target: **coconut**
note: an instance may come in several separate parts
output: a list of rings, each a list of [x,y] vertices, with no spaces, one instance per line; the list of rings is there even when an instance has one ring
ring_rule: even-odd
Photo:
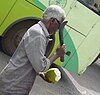
[[[54,84],[58,82],[61,78],[61,73],[58,68],[52,68],[48,69],[45,73],[45,76],[50,82]]]

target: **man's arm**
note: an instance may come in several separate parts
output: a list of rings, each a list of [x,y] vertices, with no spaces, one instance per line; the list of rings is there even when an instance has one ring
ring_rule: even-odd
[[[57,47],[56,53],[50,56],[49,59],[51,64],[57,59],[60,57],[64,56],[65,52],[65,45],[60,46],[58,49]],[[44,80],[49,83],[51,83],[45,76],[45,72],[39,72],[39,76]]]
[[[66,49],[65,44],[63,44],[63,45],[56,49],[56,53],[55,53],[49,57],[50,63],[52,63],[57,59],[60,57],[64,56],[65,52],[65,47]]]

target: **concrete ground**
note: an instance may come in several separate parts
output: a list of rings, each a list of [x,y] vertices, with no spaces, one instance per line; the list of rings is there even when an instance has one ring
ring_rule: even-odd
[[[87,89],[78,84],[77,82],[70,73],[66,70],[62,68],[59,68],[62,73],[62,79],[56,84],[52,84],[48,83],[43,80],[38,76],[37,77],[33,87],[29,95],[100,95]],[[1,52],[0,53],[0,71],[2,70],[9,61],[10,57]]]
[[[75,86],[69,77],[66,73],[61,67],[60,69],[62,73],[62,79],[56,84],[51,84],[46,82],[38,76],[37,77],[33,87],[29,95],[82,95],[80,93]],[[10,57],[1,52],[0,53],[0,72],[2,70],[9,61]]]
[[[60,81],[56,84],[52,84],[48,83],[43,80],[38,76],[34,85],[31,92],[30,91],[30,95],[81,95],[81,94],[77,89],[74,84],[70,79],[69,77],[71,77],[65,73],[68,73],[61,68],[59,68],[62,73],[62,77]]]

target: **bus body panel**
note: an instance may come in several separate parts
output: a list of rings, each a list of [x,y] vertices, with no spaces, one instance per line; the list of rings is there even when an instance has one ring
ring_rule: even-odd
[[[65,56],[65,62],[61,64],[59,65],[61,65],[65,66],[63,67],[69,70],[74,72],[78,72],[79,74],[83,73],[86,69],[92,62],[99,53],[100,51],[100,46],[98,41],[100,40],[98,36],[96,35],[100,35],[99,31],[100,27],[99,28],[100,24],[97,25],[97,22],[99,22],[100,16],[92,11],[93,10],[88,9],[87,7],[83,5],[79,2],[78,1],[73,3],[73,6],[70,5],[70,11],[67,11],[66,14],[66,20],[68,20],[68,25],[75,29],[79,31],[81,33],[74,33],[77,32],[72,29],[69,30],[71,31],[67,31],[64,35],[65,37],[64,39],[65,43],[67,46],[67,50],[72,52],[71,53],[70,58],[69,56]],[[58,64],[61,63],[60,60],[58,60],[54,63]],[[66,30],[68,30],[68,27],[66,27]],[[94,43],[90,42],[92,41],[92,39]],[[94,41],[97,41],[96,44]],[[68,9],[67,7],[66,5],[66,9]],[[69,0],[67,1],[71,2]],[[89,54],[88,52],[89,50]],[[98,28],[95,28],[96,27]],[[94,40],[95,39],[97,40]]]
[[[32,5],[24,0],[17,0],[17,1],[13,8],[5,20],[0,28],[0,35],[3,35],[5,30],[8,29],[6,28],[10,26],[10,25],[15,23],[19,21],[17,20],[20,20],[26,18],[30,18],[28,17],[33,18],[41,18],[42,11],[36,7]]]
[[[1,0],[0,3],[0,27],[1,25],[6,18],[6,17],[9,13],[13,7],[13,6],[16,1],[17,0]],[[8,6],[5,6],[6,5]]]
[[[6,29],[13,24],[14,24],[17,22],[26,18],[34,18],[34,19],[38,18],[42,18],[42,13],[46,7],[47,7],[51,4],[56,4],[60,6],[65,10],[66,14],[66,20],[68,20],[68,24],[65,28],[63,34],[64,32],[64,43],[65,43],[67,47],[67,51],[65,52],[69,51],[71,52],[70,56],[65,55],[65,60],[64,62],[60,62],[60,59],[56,60],[55,63],[61,66],[62,66],[70,71],[80,74],[84,72],[86,69],[92,62],[100,52],[100,36],[99,38],[100,32],[99,33],[100,27],[100,16],[95,13],[91,10],[76,0],[17,0],[16,2],[14,1],[13,1],[10,6],[6,6],[10,9],[8,16],[7,14],[8,10],[5,10],[5,16],[7,15],[6,19],[3,21],[3,13],[0,17],[0,20],[1,18],[3,22],[1,26],[0,27],[0,35],[3,36]],[[55,44],[51,53],[51,54],[55,52],[57,47],[59,46],[59,38],[58,31],[55,35]],[[12,4],[13,5],[12,10],[11,8]],[[2,1],[5,2],[6,2],[6,0]],[[14,5],[14,2],[16,3]]]
[[[81,4],[81,3],[77,1],[74,5],[74,6],[71,11],[67,16],[67,20],[69,21],[68,24],[76,29],[80,32],[85,35],[87,35],[89,31],[90,31],[92,27],[97,21],[99,16],[85,6]]]

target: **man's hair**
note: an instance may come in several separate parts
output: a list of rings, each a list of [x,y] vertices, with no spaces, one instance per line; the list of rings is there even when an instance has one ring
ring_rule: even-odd
[[[59,6],[55,5],[51,5],[44,11],[43,15],[43,19],[44,19],[48,20],[52,18],[56,18],[59,22],[62,22],[65,18],[65,13],[63,9]]]

